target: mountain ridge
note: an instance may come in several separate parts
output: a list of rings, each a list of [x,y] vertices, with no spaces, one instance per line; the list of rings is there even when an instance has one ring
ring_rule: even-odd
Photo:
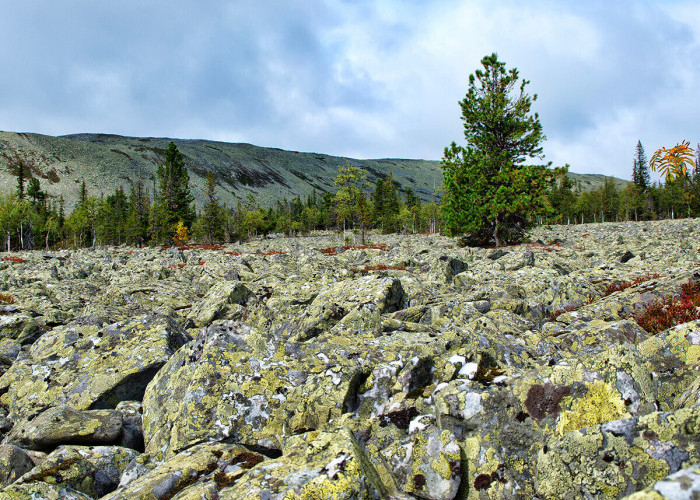
[[[232,143],[202,139],[178,139],[163,137],[135,137],[87,132],[60,136],[0,131],[0,153],[18,153],[31,162],[32,175],[40,179],[42,189],[53,199],[63,196],[68,211],[78,202],[81,182],[85,181],[88,195],[109,196],[120,185],[127,191],[141,177],[149,189],[155,188],[157,167],[164,161],[164,152],[170,141],[175,142],[184,157],[190,176],[190,187],[198,209],[206,202],[205,179],[210,170],[218,183],[216,193],[222,203],[230,207],[253,200],[263,206],[270,206],[278,200],[310,195],[315,191],[319,195],[337,190],[333,183],[339,166],[349,163],[363,167],[368,173],[367,181],[371,183],[392,173],[395,182],[403,189],[410,187],[422,201],[437,201],[442,179],[440,161],[398,158],[358,159],[321,153],[293,151],[244,143]],[[16,181],[6,160],[0,157],[0,193],[16,189]],[[572,180],[581,182],[583,189],[596,189],[606,176],[570,173]],[[614,179],[620,188],[629,181]]]

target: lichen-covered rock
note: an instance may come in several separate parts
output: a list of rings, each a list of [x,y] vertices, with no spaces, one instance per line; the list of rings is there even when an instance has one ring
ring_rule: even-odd
[[[287,342],[240,323],[231,322],[203,329],[198,338],[181,349],[161,370],[148,387],[144,399],[144,431],[147,451],[155,456],[170,456],[197,442],[228,440],[250,446],[279,450],[284,436],[314,429],[323,429],[341,415],[366,409],[369,413],[386,402],[384,396],[399,393],[407,394],[423,388],[431,382],[432,355],[444,349],[440,344],[430,347],[430,339],[417,333],[395,332],[385,336],[372,333],[348,335],[329,332],[308,342]],[[393,363],[394,370],[389,378],[378,380],[370,377],[370,366],[380,361]]]
[[[395,311],[402,308],[403,292],[400,279],[390,278],[378,278],[374,276],[366,276],[353,281],[350,286],[345,282],[335,284],[321,291],[308,306],[302,316],[302,320],[299,329],[298,340],[303,341],[314,337],[325,331],[329,330],[336,324],[347,319],[356,323],[360,321],[363,315],[376,313],[381,314]],[[350,314],[356,315],[356,319],[350,320]],[[367,307],[369,303],[373,307]]]
[[[146,451],[157,456],[169,457],[196,443],[229,439],[245,444],[278,449],[286,416],[282,405],[290,388],[297,384],[296,378],[303,380],[304,374],[290,369],[283,361],[271,359],[264,338],[251,328],[240,324],[225,324],[204,329],[197,338],[178,351],[156,376],[146,390],[143,404],[144,408],[143,423]]]
[[[609,421],[571,432],[556,440],[551,441],[540,451],[537,462],[537,492],[545,498],[620,498],[642,488],[650,485],[683,468],[696,463],[700,460],[700,409],[678,410],[674,413],[654,413],[643,417]]]
[[[212,286],[203,299],[197,303],[188,316],[194,323],[198,327],[205,326],[209,324],[218,317],[231,317],[231,311],[227,311],[227,308],[232,305],[244,305],[255,296],[253,292],[247,288],[244,284],[236,281],[223,281]]]
[[[24,485],[34,485],[38,483],[44,483],[61,488],[77,491],[94,498],[99,498],[116,489],[119,483],[120,477],[129,462],[138,456],[138,452],[129,449],[117,447],[101,447],[61,446],[53,452],[39,465],[19,478],[14,484],[2,491],[0,495],[8,495],[11,499],[13,492],[32,491]],[[42,498],[38,494],[31,498]]]
[[[158,370],[189,338],[172,319],[163,316],[147,315],[102,327],[98,324],[75,324],[71,326],[58,327],[45,334],[32,345],[25,358],[18,359],[0,379],[0,386],[8,392],[3,396],[9,405],[11,418],[17,422],[35,415],[50,405],[67,404],[77,410],[115,408],[119,401],[141,399],[146,386]]]
[[[119,498],[161,497],[173,500],[227,498],[452,498],[481,499],[616,498],[662,483],[673,470],[697,464],[700,388],[698,320],[653,335],[634,321],[651,302],[676,297],[684,283],[698,280],[698,220],[673,221],[540,227],[531,232],[531,243],[495,249],[459,248],[456,240],[436,235],[371,235],[374,245],[361,248],[344,246],[336,234],[316,234],[307,238],[277,238],[217,247],[70,250],[26,253],[26,264],[0,262],[0,288],[16,300],[0,310],[9,334],[0,343],[0,418],[0,431],[14,436],[34,425],[51,428],[40,420],[61,406],[122,417],[119,443],[145,453],[131,460],[120,477]],[[37,482],[7,486],[2,495],[60,495],[76,489]],[[160,324],[174,336],[160,336],[138,322]],[[154,337],[158,362],[147,361],[151,342]],[[257,458],[231,464],[238,452]],[[118,379],[136,360],[141,367]],[[42,452],[25,451],[39,464]]]
[[[94,500],[94,498],[81,492],[69,487],[60,486],[39,481],[40,482],[27,483],[11,485],[0,492],[2,496],[3,500]]]
[[[657,482],[652,486],[648,487],[641,491],[637,492],[625,497],[625,500],[694,500],[700,496],[700,465],[696,465],[680,470]]]
[[[200,493],[207,491],[205,498],[216,498],[222,489],[232,486],[247,471],[266,459],[266,457],[238,445],[220,444],[200,444],[179,453],[166,462],[151,467],[138,477],[127,482],[122,481],[118,489],[103,498],[103,500],[122,500],[162,498],[201,498]]]
[[[3,441],[8,444],[13,444],[26,449],[49,451],[63,444],[100,445],[117,444],[121,437],[123,425],[121,412],[106,410],[99,410],[79,411],[65,405],[61,405],[47,409],[31,420],[24,420],[17,423]]]
[[[122,424],[119,445],[125,447],[134,449],[138,451],[144,451],[144,441],[142,419],[143,408],[141,401],[122,401],[117,406],[115,410],[121,414]]]
[[[366,498],[385,498],[385,489],[351,431],[345,427],[333,432],[314,431],[287,439],[282,457],[260,463],[245,474],[232,486],[220,491],[218,498],[225,500],[277,498],[300,499],[332,498],[336,500]]]
[[[362,446],[368,458],[390,494],[406,494],[427,499],[454,499],[458,494],[463,475],[461,449],[457,437],[448,430],[439,428],[434,425],[433,418],[427,415],[419,416],[415,407],[395,409],[382,415],[372,428],[359,432]]]
[[[35,340],[34,335],[28,335],[24,332],[31,330],[34,331],[36,323],[29,315],[20,313],[0,316],[0,337],[20,340],[24,340],[28,337],[34,337],[31,341]]]
[[[681,399],[683,395],[696,379],[700,370],[700,319],[691,322],[679,325],[654,336],[639,344],[638,349],[646,358],[647,365],[657,381],[659,395],[658,399],[662,410],[671,411],[682,405]]]
[[[4,444],[0,446],[0,486],[6,486],[16,481],[21,476],[32,469],[35,465],[30,456],[23,450],[16,446]]]

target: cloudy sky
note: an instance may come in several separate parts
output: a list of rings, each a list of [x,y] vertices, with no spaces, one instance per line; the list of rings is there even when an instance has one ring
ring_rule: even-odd
[[[569,162],[572,171],[630,178],[635,145],[640,139],[649,157],[655,149],[688,139],[694,147],[700,140],[700,3],[695,0],[664,1],[590,0],[402,0],[175,0],[165,1],[35,0],[24,2],[0,0],[0,130],[59,135],[82,132],[99,132],[125,135],[209,139],[362,158],[386,157],[440,159],[445,145],[464,140],[458,102],[466,94],[468,75],[476,70],[482,57],[493,52],[530,82],[529,91],[540,95],[535,104],[548,139],[544,144],[546,159],[559,166]]]

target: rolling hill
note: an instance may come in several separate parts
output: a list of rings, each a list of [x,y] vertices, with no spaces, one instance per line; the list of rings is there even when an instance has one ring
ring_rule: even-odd
[[[190,175],[190,187],[199,208],[205,203],[205,181],[207,172],[212,171],[217,181],[217,195],[223,204],[234,207],[240,199],[243,203],[252,196],[262,206],[272,205],[278,199],[309,195],[315,189],[318,194],[336,191],[333,181],[340,165],[348,163],[360,166],[368,171],[368,181],[372,183],[392,172],[395,180],[402,188],[411,187],[423,201],[434,200],[443,179],[439,161],[404,159],[383,159],[361,160],[315,153],[307,153],[260,147],[249,144],[163,138],[140,138],[88,133],[56,137],[30,133],[0,132],[0,153],[18,153],[32,163],[32,175],[40,179],[42,189],[55,199],[62,195],[69,212],[78,200],[81,182],[85,181],[89,195],[111,195],[120,184],[127,191],[141,176],[149,187],[154,187],[157,167],[163,162],[164,152],[171,139],[175,142],[185,159]],[[7,161],[0,157],[0,193],[15,190],[16,182]],[[581,182],[582,189],[595,189],[603,183],[604,175],[571,174],[572,178]],[[616,183],[623,186],[627,181],[616,179]]]

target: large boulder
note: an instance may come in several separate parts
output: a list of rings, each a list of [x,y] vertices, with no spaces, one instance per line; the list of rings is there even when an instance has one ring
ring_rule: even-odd
[[[2,400],[10,407],[10,418],[16,422],[31,418],[50,406],[65,404],[77,410],[115,408],[120,401],[141,399],[147,385],[161,367],[189,338],[176,322],[165,316],[146,314],[139,317],[112,324],[105,325],[100,321],[93,323],[89,321],[55,328],[45,334],[31,346],[25,357],[18,359],[0,379],[0,388],[7,391]]]
[[[3,441],[8,444],[13,444],[26,449],[50,451],[63,444],[81,444],[98,445],[117,444],[121,438],[123,423],[121,413],[116,411],[102,410],[78,411],[66,405],[51,407],[31,420],[22,420],[17,423]]]
[[[242,475],[259,463],[264,461],[266,457],[238,445],[218,443],[214,444],[204,443],[192,447],[179,453],[166,462],[153,464],[142,469],[143,473],[132,478],[123,478],[118,488],[112,493],[102,498],[102,500],[117,500],[177,498],[202,498],[198,495],[203,492],[207,495],[203,498],[215,498],[222,490],[235,484]],[[133,471],[135,460],[129,465]],[[139,462],[144,462],[144,457],[139,457]],[[129,467],[124,475],[129,475]]]
[[[117,488],[122,474],[129,463],[140,454],[134,450],[117,447],[98,447],[62,446],[55,450],[40,464],[22,476],[12,485],[5,489],[3,493],[13,499],[12,493],[31,492],[34,485],[38,483],[45,483],[54,487],[80,492],[93,498],[99,498],[109,493]],[[40,493],[35,493],[31,498],[43,498]]]

